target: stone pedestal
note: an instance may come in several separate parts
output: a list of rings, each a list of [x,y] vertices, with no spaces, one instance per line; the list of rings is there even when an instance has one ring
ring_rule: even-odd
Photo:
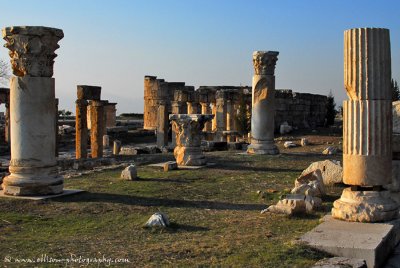
[[[158,106],[157,133],[157,147],[159,148],[166,147],[168,144],[168,132],[169,128],[168,111],[166,104],[167,103],[163,103]]]
[[[56,140],[55,133],[55,83],[52,77],[54,60],[56,56],[54,52],[58,47],[58,41],[63,38],[62,30],[44,27],[21,26],[23,27],[7,27],[2,30],[2,34],[7,43],[5,47],[10,50],[11,64],[15,76],[10,79],[10,106],[11,148],[10,175],[4,178],[2,186],[5,195],[39,195],[58,194],[63,191],[63,178],[58,173],[55,151]]]
[[[75,126],[76,134],[76,159],[87,158],[87,148],[88,138],[87,117],[87,109],[88,103],[87,101],[82,99],[78,99],[76,102],[76,122]]]
[[[192,115],[184,114],[174,114],[169,116],[169,117],[177,132],[176,142],[176,146],[174,150],[174,155],[176,159],[177,164],[181,166],[201,166],[206,164],[206,159],[202,152],[201,147],[201,139],[202,129],[204,128],[204,124],[212,119],[214,115],[190,114]]]
[[[266,52],[262,51],[255,51],[253,54],[253,63],[255,71],[252,83],[252,106],[251,129],[251,143],[248,147],[247,153],[254,154],[278,154],[279,151],[274,142],[274,136],[275,96],[275,78],[274,74],[277,57],[280,52],[270,51]]]
[[[350,221],[374,222],[391,220],[398,215],[398,206],[390,197],[389,191],[384,190],[383,186],[391,183],[392,173],[392,107],[391,100],[392,96],[390,83],[391,75],[391,64],[389,30],[377,28],[360,28],[345,31],[344,74],[345,86],[349,100],[343,102],[343,182],[352,186],[344,190],[340,199],[335,201],[331,216],[335,218]]]
[[[91,157],[94,158],[98,158],[103,156],[103,146],[102,142],[103,138],[103,134],[104,128],[103,129],[104,119],[103,115],[104,113],[104,109],[103,102],[101,101],[90,101],[91,123]]]

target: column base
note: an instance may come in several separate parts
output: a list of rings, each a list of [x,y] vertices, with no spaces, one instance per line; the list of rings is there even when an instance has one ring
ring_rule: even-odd
[[[2,187],[5,195],[24,196],[31,196],[46,195],[59,194],[63,192],[63,178],[57,174],[57,167],[45,168],[33,168],[31,169],[26,167],[22,168],[14,167],[10,167],[11,174],[3,179]]]
[[[176,159],[178,166],[201,166],[206,165],[207,162],[203,153],[200,147],[175,147],[174,151],[174,155]]]
[[[279,150],[273,141],[271,142],[257,143],[253,143],[253,142],[248,146],[247,153],[250,154],[257,154],[274,155],[279,154]]]
[[[345,188],[343,191],[340,199],[336,200],[333,204],[332,212],[332,216],[337,219],[355,222],[379,222],[388,221],[398,217],[399,215],[399,206],[390,197],[390,191],[351,191],[351,188]]]

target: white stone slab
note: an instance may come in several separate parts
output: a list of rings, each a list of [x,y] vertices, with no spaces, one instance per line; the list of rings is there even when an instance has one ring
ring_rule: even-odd
[[[366,260],[368,267],[381,267],[385,262],[388,256],[400,240],[400,219],[385,223],[370,223],[348,222],[333,219],[330,214],[323,218],[323,222],[312,230],[301,237],[300,240],[311,247],[327,252],[335,256]]]
[[[62,192],[64,193],[53,195],[35,196],[19,196],[5,195],[3,191],[0,191],[0,197],[7,198],[19,199],[32,200],[43,200],[48,199],[65,196],[71,195],[83,192],[85,192],[84,190],[74,189],[66,189]]]
[[[199,169],[209,167],[215,166],[217,164],[215,163],[206,163],[206,165],[200,166],[178,166],[178,169]],[[163,162],[161,163],[150,164],[147,166],[154,167],[158,167],[163,168],[164,164],[168,162]]]

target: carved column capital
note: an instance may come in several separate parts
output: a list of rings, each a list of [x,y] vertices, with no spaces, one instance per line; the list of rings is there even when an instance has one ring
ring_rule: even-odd
[[[10,50],[9,55],[11,59],[11,65],[14,75],[21,77],[25,76],[40,77],[53,77],[53,70],[54,60],[57,55],[54,51],[59,48],[58,41],[64,37],[63,31],[60,29],[37,26],[13,26],[2,29],[2,33],[3,39],[7,42],[4,46]]]
[[[253,64],[256,76],[257,75],[274,75],[274,74],[276,63],[278,59],[279,52],[273,51],[256,51],[254,52],[253,53]]]

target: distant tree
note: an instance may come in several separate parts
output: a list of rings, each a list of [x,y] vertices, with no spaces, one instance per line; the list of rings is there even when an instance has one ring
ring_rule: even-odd
[[[336,104],[331,89],[327,97],[326,110],[326,124],[327,126],[335,124],[334,123],[335,117],[337,112],[335,109]]]
[[[241,92],[239,95],[240,100],[239,101],[239,109],[238,114],[235,114],[235,119],[237,127],[237,131],[242,135],[246,135],[250,131],[251,125],[251,114],[247,106],[245,93]]]
[[[0,85],[7,85],[10,75],[10,71],[9,64],[5,61],[1,59],[0,60]]]
[[[400,91],[397,81],[392,79],[391,81],[392,95],[392,101],[396,101],[400,100]]]

